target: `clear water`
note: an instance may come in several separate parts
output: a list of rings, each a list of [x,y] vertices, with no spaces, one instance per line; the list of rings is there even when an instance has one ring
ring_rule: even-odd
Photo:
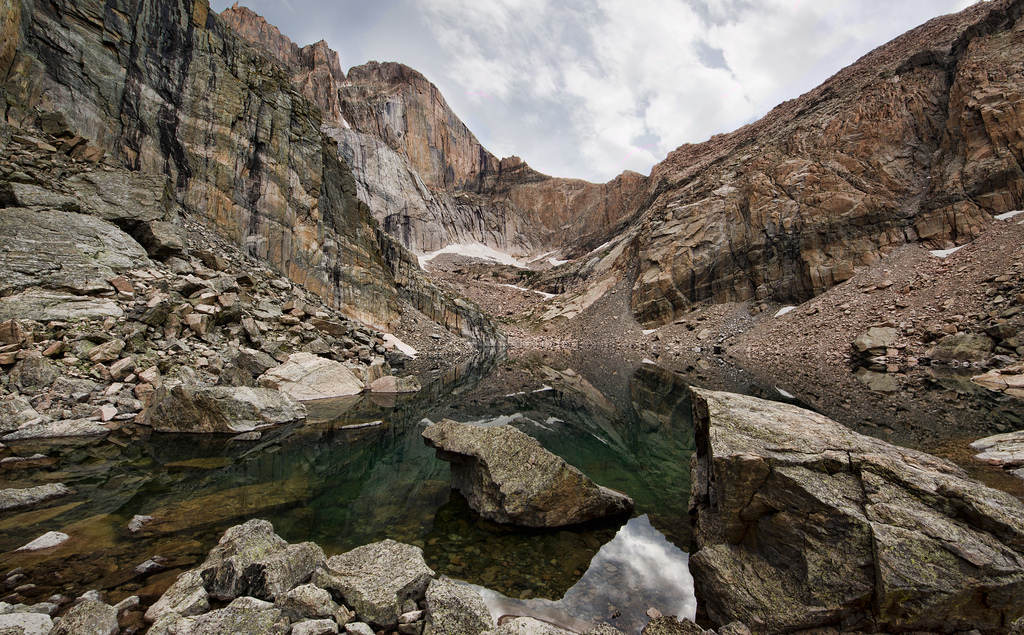
[[[135,439],[121,433],[102,439],[13,446],[16,455],[47,454],[47,461],[30,468],[0,471],[0,488],[65,482],[75,493],[32,510],[0,517],[0,571],[20,566],[36,588],[22,591],[23,598],[32,603],[59,592],[76,594],[92,588],[104,590],[112,602],[135,593],[151,603],[179,573],[200,561],[227,527],[253,517],[267,518],[289,542],[316,541],[331,555],[386,537],[421,546],[429,565],[440,573],[479,586],[495,614],[530,614],[571,627],[605,621],[628,632],[640,632],[650,607],[664,614],[694,615],[693,587],[687,571],[689,460],[694,446],[686,384],[677,376],[650,366],[634,368],[620,360],[592,366],[586,374],[544,359],[510,360],[473,359],[434,375],[419,395],[401,399],[372,397],[316,405],[309,425],[287,426],[266,432],[258,442],[237,442],[224,437],[150,434]],[[628,522],[551,530],[531,530],[495,524],[478,517],[449,485],[449,468],[421,441],[423,426],[446,417],[486,425],[508,423],[524,431],[601,484],[626,492],[637,502],[637,516]],[[45,555],[12,554],[13,550],[52,529],[70,534],[71,542]],[[135,535],[125,527],[136,513],[155,518]],[[163,570],[139,574],[134,567],[156,556]]]

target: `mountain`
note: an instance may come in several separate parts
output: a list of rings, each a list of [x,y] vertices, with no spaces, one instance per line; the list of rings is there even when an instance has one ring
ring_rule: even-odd
[[[201,0],[32,3],[4,0],[2,65],[6,121],[19,128],[35,128],[45,117],[109,154],[109,160],[130,170],[169,175],[174,197],[185,215],[197,218],[250,255],[266,261],[297,284],[362,322],[386,329],[398,322],[402,302],[408,302],[455,332],[487,345],[500,344],[503,337],[480,310],[443,292],[422,276],[412,256],[381,231],[357,194],[357,184],[335,140],[320,129],[336,103],[330,82],[344,77],[327,47],[288,48],[281,63],[240,38]]]

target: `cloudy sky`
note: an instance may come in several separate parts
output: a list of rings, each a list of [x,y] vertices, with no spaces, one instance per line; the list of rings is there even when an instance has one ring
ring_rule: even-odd
[[[402,62],[420,71],[439,87],[450,105],[489,150],[499,156],[518,155],[543,173],[605,182],[628,168],[648,175],[652,165],[682,143],[702,141],[755,120],[782,101],[799,96],[873,48],[938,15],[962,10],[975,0],[516,0],[243,0],[301,46],[324,38],[339,53],[343,70],[370,60]],[[232,2],[213,0],[210,5],[219,12]]]

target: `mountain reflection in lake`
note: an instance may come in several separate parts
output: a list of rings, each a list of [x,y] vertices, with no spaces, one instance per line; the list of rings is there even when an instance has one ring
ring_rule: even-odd
[[[688,493],[693,436],[686,385],[678,376],[648,365],[632,372],[618,359],[610,372],[578,372],[566,363],[486,358],[470,360],[422,380],[425,390],[413,397],[360,399],[316,404],[307,425],[286,426],[265,432],[258,441],[233,441],[226,437],[119,433],[102,440],[22,444],[13,448],[18,455],[46,454],[49,460],[30,470],[0,472],[0,487],[19,487],[48,482],[65,482],[75,493],[50,505],[0,519],[0,568],[24,567],[36,589],[27,600],[36,603],[57,592],[75,594],[97,587],[114,603],[135,593],[152,603],[180,571],[198,564],[226,528],[252,517],[268,518],[281,536],[292,542],[315,540],[331,555],[387,537],[423,547],[428,564],[439,573],[489,589],[488,596],[532,600],[512,612],[530,614],[554,602],[563,622],[604,620],[628,632],[639,632],[649,606],[666,614],[693,615],[694,599],[683,549],[689,545]],[[446,417],[485,425],[508,423],[531,435],[599,483],[628,493],[643,516],[621,525],[597,525],[551,530],[532,530],[494,524],[479,517],[449,485],[450,469],[421,441],[423,426]],[[67,532],[73,540],[50,554],[14,554],[13,550],[48,531]],[[125,527],[135,514],[153,517],[140,533],[131,534]],[[163,573],[139,573],[135,566],[160,555]]]

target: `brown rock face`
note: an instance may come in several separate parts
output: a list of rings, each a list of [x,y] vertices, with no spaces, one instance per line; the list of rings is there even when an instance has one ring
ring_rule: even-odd
[[[978,4],[961,13],[938,18],[877,49],[801,98],[782,104],[758,122],[701,144],[681,146],[651,173],[659,193],[636,227],[634,240],[640,251],[640,271],[633,290],[633,309],[641,323],[664,324],[690,303],[709,298],[721,301],[748,300],[762,284],[778,300],[801,301],[851,277],[855,271],[880,259],[900,244],[921,240],[940,248],[973,240],[994,214],[1024,205],[1021,134],[1024,41],[1020,28],[1021,2],[1014,0]]]

